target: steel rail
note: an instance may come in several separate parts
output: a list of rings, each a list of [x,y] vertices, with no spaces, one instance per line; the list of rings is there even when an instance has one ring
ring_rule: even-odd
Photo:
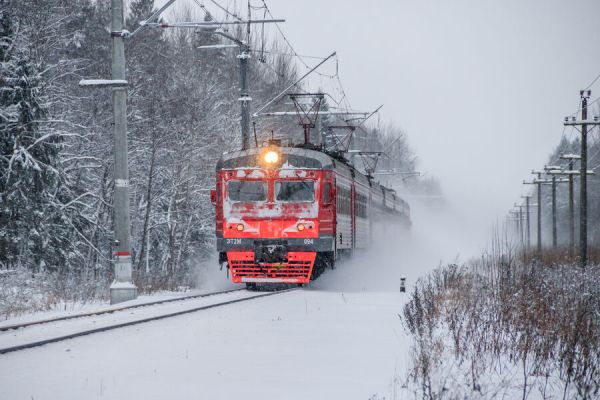
[[[120,311],[137,308],[180,301],[205,297],[244,290],[246,290],[241,288],[239,289],[232,289],[221,291],[180,297],[176,298],[160,300],[115,308],[111,309],[107,309],[71,315],[38,320],[16,324],[3,326],[0,326],[0,332],[5,331],[19,329],[31,326],[61,321],[98,315],[108,314]]]
[[[195,312],[218,307],[236,303],[242,302],[289,292],[291,291],[298,290],[298,288],[291,288],[283,290],[270,292],[233,300],[201,306],[175,312],[140,319],[87,330],[74,333],[15,346],[4,348],[0,348],[0,354],[4,354],[28,349],[79,337],[135,325],[173,317]],[[223,293],[244,289],[234,289]]]

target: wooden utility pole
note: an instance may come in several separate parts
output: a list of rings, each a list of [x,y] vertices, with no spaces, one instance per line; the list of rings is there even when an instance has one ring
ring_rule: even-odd
[[[559,167],[545,167],[547,175],[556,176],[568,176],[568,178],[555,181],[558,183],[569,182],[569,218],[570,240],[570,255],[573,256],[574,238],[574,215],[573,182],[574,176],[578,175],[582,172],[573,169],[574,160],[579,158],[579,156],[573,155],[568,155],[560,157],[563,159],[569,159],[569,170],[564,170]],[[585,175],[595,175],[594,171],[588,170]]]
[[[526,250],[529,251],[530,247],[531,238],[530,233],[530,200],[531,196],[529,195],[525,195],[527,196],[522,196],[520,197],[525,198],[526,204]]]
[[[523,208],[522,204],[520,204],[514,203],[514,207],[519,209],[516,212],[518,220],[518,227],[517,227],[520,240],[521,244],[524,248],[525,245],[524,232],[524,225],[523,223],[524,219],[523,212]]]
[[[538,172],[532,171],[532,174],[537,174],[537,179],[535,179],[531,182],[523,181],[523,184],[533,184],[537,185],[537,201],[538,205],[537,214],[537,258],[541,260],[542,254],[542,230],[541,211],[542,207],[541,206],[542,202],[541,193],[541,176],[542,172]]]
[[[569,208],[569,257],[572,259],[574,255],[575,237],[575,228],[574,199],[574,174],[570,173],[568,176],[569,182],[569,194],[568,198]],[[574,172],[574,161],[580,159],[580,155],[568,154],[563,154],[559,157],[562,159],[568,160],[568,171]]]
[[[581,104],[581,120],[577,121],[574,117],[570,122],[568,118],[565,118],[565,126],[581,126],[581,141],[580,178],[580,265],[584,268],[587,264],[588,259],[587,248],[587,138],[588,126],[600,125],[596,117],[594,121],[587,121],[587,114],[588,100],[591,95],[591,90],[580,90]]]
[[[566,179],[557,179],[555,175],[560,175],[564,172],[557,166],[546,166],[544,168],[546,174],[551,175],[551,180],[545,180],[540,183],[543,184],[552,185],[552,245],[554,250],[558,247],[557,218],[557,210],[556,191],[556,187],[557,183],[565,183],[569,181]]]

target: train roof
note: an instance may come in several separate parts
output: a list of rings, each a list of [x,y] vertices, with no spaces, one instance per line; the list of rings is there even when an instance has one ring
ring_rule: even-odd
[[[305,148],[287,147],[278,147],[284,156],[284,166],[288,166],[292,168],[323,169],[330,169],[336,167],[332,157],[327,154],[320,151]],[[250,149],[235,151],[224,153],[217,163],[216,169],[233,169],[238,168],[260,166],[258,157],[264,148],[254,148]]]
[[[329,169],[344,170],[351,175],[353,171],[354,179],[359,181],[374,188],[390,192],[395,194],[395,190],[384,186],[378,182],[370,179],[346,162],[339,160],[324,152],[317,150],[299,147],[278,147],[285,158],[281,167],[311,169]],[[227,169],[261,167],[259,157],[264,148],[260,147],[243,150],[233,151],[224,153],[217,163],[216,170]]]

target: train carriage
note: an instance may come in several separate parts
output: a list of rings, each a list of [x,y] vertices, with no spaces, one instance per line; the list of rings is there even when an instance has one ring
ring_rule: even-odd
[[[268,146],[226,153],[218,161],[216,169],[216,188],[211,191],[211,199],[216,208],[216,233],[219,262],[226,265],[234,282],[252,286],[258,283],[287,283],[306,284],[328,267],[332,267],[340,256],[368,246],[371,238],[373,222],[379,219],[396,218],[399,224],[410,226],[410,211],[408,205],[391,190],[380,185],[358,171],[341,159],[320,151],[306,148],[282,147],[272,141]]]

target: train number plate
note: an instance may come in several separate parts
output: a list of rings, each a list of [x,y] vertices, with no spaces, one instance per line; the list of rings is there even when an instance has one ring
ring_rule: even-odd
[[[240,245],[242,244],[242,240],[243,239],[239,238],[228,239],[230,238],[226,239],[226,244],[231,245]]]

